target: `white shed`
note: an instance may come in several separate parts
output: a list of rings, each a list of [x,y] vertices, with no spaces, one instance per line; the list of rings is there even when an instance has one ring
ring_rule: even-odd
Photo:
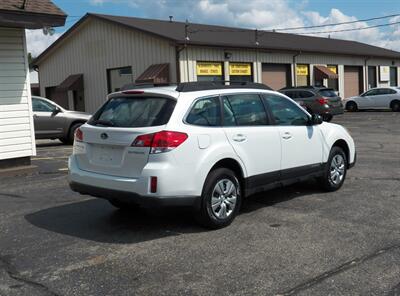
[[[36,154],[30,90],[29,68],[27,56],[25,29],[37,29],[47,27],[60,26],[64,25],[66,16],[64,13],[49,0],[2,0],[0,3],[0,169],[20,165],[30,165],[30,157]]]

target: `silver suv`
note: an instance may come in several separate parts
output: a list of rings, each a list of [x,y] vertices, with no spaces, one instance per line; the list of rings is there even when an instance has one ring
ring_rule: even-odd
[[[73,142],[75,130],[89,119],[91,115],[87,113],[67,110],[53,102],[45,98],[32,96],[32,104],[35,133],[36,139],[58,139],[67,144],[72,144]]]

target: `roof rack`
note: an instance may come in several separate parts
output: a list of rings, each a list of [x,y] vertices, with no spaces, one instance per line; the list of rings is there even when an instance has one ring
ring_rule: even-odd
[[[264,84],[244,81],[228,81],[223,80],[219,81],[209,81],[191,82],[179,83],[175,91],[182,92],[202,91],[204,90],[227,89],[250,88],[268,90],[272,90],[270,87]],[[228,85],[224,84],[227,82],[231,84]]]
[[[324,86],[312,86],[308,85],[306,86],[288,86],[280,89],[280,90],[297,89],[311,89],[316,90],[314,89],[319,89],[328,88]]]
[[[120,91],[131,90],[135,89],[152,88],[157,87],[172,86],[176,86],[176,84],[165,83],[165,84],[144,83],[143,83],[132,83],[124,85],[120,88]]]

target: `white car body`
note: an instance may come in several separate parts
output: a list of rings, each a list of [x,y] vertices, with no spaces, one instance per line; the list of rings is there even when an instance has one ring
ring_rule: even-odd
[[[120,197],[126,199],[133,199],[140,204],[158,203],[162,205],[196,205],[203,191],[207,176],[218,163],[234,162],[240,168],[244,186],[244,196],[283,184],[290,180],[298,181],[316,169],[326,166],[331,149],[336,143],[346,147],[349,167],[355,163],[355,146],[353,140],[345,128],[339,125],[325,122],[319,125],[297,126],[279,126],[273,125],[253,126],[215,127],[196,126],[185,122],[185,118],[193,105],[199,98],[232,94],[273,94],[294,102],[289,98],[277,92],[257,89],[221,89],[186,92],[179,92],[169,86],[147,89],[143,89],[143,95],[167,97],[178,101],[167,124],[160,126],[133,128],[121,128],[84,124],[80,129],[83,134],[83,141],[75,141],[72,155],[69,159],[69,179],[72,189],[81,193],[106,198]],[[151,154],[149,148],[130,146],[137,136],[159,131],[173,131],[188,134],[187,139],[178,147],[167,152]],[[109,95],[109,98],[133,96],[138,95],[119,92]],[[157,178],[156,192],[152,192],[152,176]],[[280,179],[287,174],[287,179]],[[106,139],[104,133],[108,135]]]
[[[349,97],[344,100],[344,105],[348,110],[348,103],[352,102],[356,104],[358,110],[367,109],[393,109],[393,104],[396,103],[400,104],[400,89],[397,87],[381,87],[379,88],[373,88],[365,92],[359,96]]]

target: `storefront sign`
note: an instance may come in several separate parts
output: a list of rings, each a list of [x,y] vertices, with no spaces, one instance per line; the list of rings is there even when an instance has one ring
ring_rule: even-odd
[[[202,76],[222,76],[222,64],[220,63],[199,62],[198,62],[197,65],[197,75]]]
[[[388,66],[380,66],[380,81],[389,81],[390,79],[390,67]]]
[[[337,66],[332,66],[334,65],[329,66],[328,64],[327,68],[334,73],[337,74]]]
[[[251,76],[252,74],[251,68],[251,64],[239,63],[230,63],[229,66],[229,74],[232,76]]]
[[[307,76],[309,75],[308,66],[309,65],[297,65],[296,68],[296,75],[299,76]]]

